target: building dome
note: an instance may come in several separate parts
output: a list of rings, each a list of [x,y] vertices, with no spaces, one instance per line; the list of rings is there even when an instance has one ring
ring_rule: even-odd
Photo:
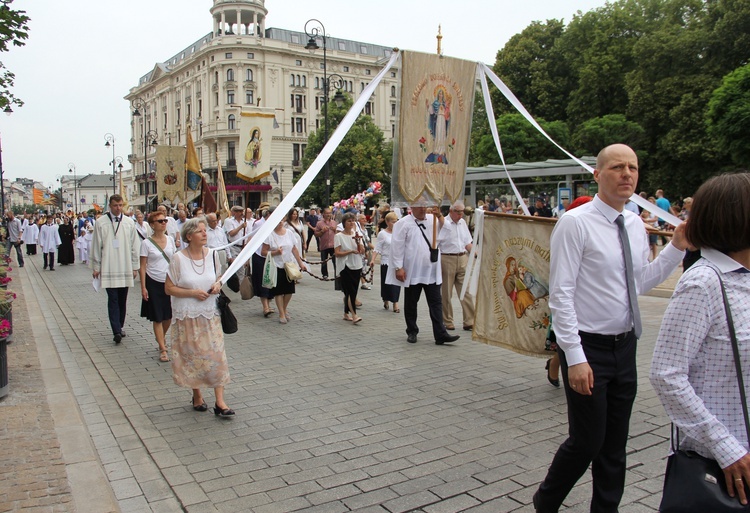
[[[267,10],[264,5],[264,0],[214,0],[210,11],[212,16],[215,36],[230,35],[253,35],[263,38],[265,31],[265,19],[267,15]]]

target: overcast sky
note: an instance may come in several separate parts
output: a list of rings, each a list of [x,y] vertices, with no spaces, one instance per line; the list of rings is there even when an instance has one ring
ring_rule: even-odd
[[[4,176],[12,180],[18,177],[32,178],[56,189],[56,177],[68,173],[69,163],[75,163],[78,175],[110,171],[111,149],[105,147],[105,134],[112,133],[116,140],[116,153],[125,160],[130,152],[130,107],[123,98],[143,74],[212,30],[211,0],[31,0],[15,0],[11,8],[25,10],[31,18],[29,38],[25,46],[0,55],[0,60],[17,76],[13,92],[26,103],[8,117],[0,115],[0,131]],[[426,52],[435,52],[438,24],[442,25],[444,55],[493,63],[497,52],[510,38],[535,20],[562,19],[567,23],[578,10],[584,12],[606,4],[605,0],[546,0],[500,1],[478,0],[448,1],[380,0],[376,2],[329,0],[319,2],[265,0],[268,16],[265,26],[301,31],[309,18],[320,18],[330,36]]]

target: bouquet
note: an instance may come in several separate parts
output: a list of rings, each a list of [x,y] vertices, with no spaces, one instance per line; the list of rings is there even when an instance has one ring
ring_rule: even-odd
[[[5,339],[11,334],[12,328],[11,324],[7,319],[4,319],[0,320],[0,339]]]

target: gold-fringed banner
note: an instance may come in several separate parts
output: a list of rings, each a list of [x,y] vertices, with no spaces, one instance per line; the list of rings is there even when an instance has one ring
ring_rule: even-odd
[[[491,345],[500,346],[522,354],[533,355],[545,355],[545,342],[550,320],[549,306],[550,238],[555,222],[526,216],[486,213],[483,233],[475,235],[483,238],[479,286],[477,294],[474,339]]]
[[[171,146],[161,145],[156,148],[156,172],[157,194],[160,203],[164,200],[168,200],[172,203],[176,203],[176,198],[184,196],[185,186],[185,166],[186,148],[181,146]]]
[[[253,182],[269,175],[272,164],[271,159],[271,145],[275,114],[274,109],[251,107],[242,110],[240,122],[240,144],[237,162],[237,176],[249,182]]]
[[[401,89],[397,144],[392,191],[392,196],[396,203],[412,203],[440,204],[445,200],[452,202],[463,197],[464,182],[470,139],[472,113],[476,75],[476,62],[468,61],[436,55],[407,51],[402,53]]]

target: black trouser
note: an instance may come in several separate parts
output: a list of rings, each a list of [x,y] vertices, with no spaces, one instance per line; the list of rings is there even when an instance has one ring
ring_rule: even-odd
[[[422,290],[424,290],[428,305],[434,336],[436,340],[449,336],[443,323],[442,306],[441,286],[436,284],[414,284],[404,288],[404,313],[407,327],[406,331],[407,335],[420,333],[417,324],[417,307],[421,294]]]
[[[55,252],[45,253],[47,252],[43,253],[43,268],[45,269],[49,266],[50,269],[54,269],[55,256]]]
[[[593,396],[585,396],[570,390],[568,382],[568,365],[563,351],[559,350],[563,380],[568,404],[569,438],[558,449],[547,474],[537,493],[538,512],[557,512],[564,499],[592,463],[593,493],[590,512],[595,513],[616,513],[624,490],[626,467],[626,447],[631,412],[637,389],[636,350],[637,340],[632,330],[622,341],[615,341],[610,337],[580,332],[583,349],[594,376]]]
[[[122,332],[122,327],[125,321],[127,301],[129,287],[120,287],[118,288],[106,288],[108,299],[108,315],[113,334],[116,335]]]
[[[314,229],[312,229],[308,228],[308,232],[307,239],[305,244],[306,250],[309,250],[309,244],[313,237],[315,237],[316,242],[316,246],[320,251],[319,244],[320,244],[319,237],[315,236],[314,235]]]
[[[334,248],[327,249],[321,250],[320,255],[321,261],[325,262],[321,264],[321,270],[322,276],[326,278],[329,276],[328,271],[328,263],[324,261],[328,258],[334,256]],[[336,273],[335,262],[335,258],[331,261],[333,262],[334,277]]]
[[[20,267],[24,267],[24,260],[23,255],[21,249],[21,243],[11,242],[10,239],[7,239],[6,246],[7,254],[9,259],[11,256],[11,248],[15,248],[17,256],[18,263]]]
[[[27,250],[27,254],[30,255],[36,255],[37,253],[37,251],[36,244],[26,244]]]
[[[352,313],[356,315],[356,303],[359,284],[359,280],[361,273],[361,269],[350,269],[345,266],[340,273],[340,277],[341,289],[344,295],[344,310],[345,314]]]

